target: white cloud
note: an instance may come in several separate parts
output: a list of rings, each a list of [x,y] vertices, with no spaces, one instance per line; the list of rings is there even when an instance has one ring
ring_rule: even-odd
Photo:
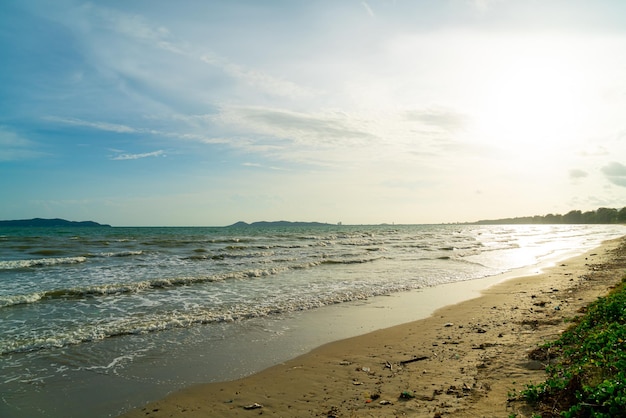
[[[0,125],[0,161],[16,161],[37,158],[45,155],[37,149],[37,144],[34,142],[24,137],[7,127]]]
[[[622,187],[626,187],[626,166],[618,162],[612,162],[604,167],[603,166],[601,170],[606,177],[610,182],[614,184]]]
[[[79,126],[83,126],[99,130],[114,132],[119,133],[137,133],[141,132],[141,131],[126,125],[109,123],[105,122],[97,121],[95,122],[87,121],[75,118],[65,118],[50,116],[45,118],[47,120],[58,122],[68,125]]]
[[[361,127],[355,118],[342,112],[314,112],[304,113],[283,109],[260,107],[227,107],[214,119],[231,127],[240,127],[245,129],[247,133],[261,135],[266,138],[272,138],[314,147],[346,147],[365,144],[377,138],[376,136]]]
[[[610,154],[608,150],[605,146],[593,143],[587,145],[587,147],[579,152],[579,155],[583,157],[591,157],[606,156]]]
[[[494,145],[470,139],[465,132],[469,125],[467,116],[453,110],[433,107],[421,109],[402,109],[384,112],[347,112],[327,109],[307,112],[298,112],[283,108],[240,106],[223,106],[217,115],[194,116],[189,122],[198,130],[219,127],[221,138],[231,146],[249,153],[275,160],[283,160],[311,165],[330,165],[338,167],[342,165],[361,166],[378,162],[382,165],[421,164],[430,159],[439,165],[444,158],[447,164],[456,159],[483,158],[501,159],[503,151]],[[206,136],[199,135],[196,140],[203,141]]]
[[[300,86],[293,82],[276,77],[259,70],[236,63],[212,51],[206,47],[206,42],[200,43],[178,39],[167,27],[155,24],[142,16],[124,13],[98,6],[90,5],[88,9],[99,18],[103,25],[114,34],[123,36],[127,39],[120,45],[131,51],[133,47],[125,45],[128,40],[149,44],[154,48],[163,50],[183,57],[190,61],[181,62],[180,60],[169,62],[178,74],[188,73],[191,67],[196,67],[194,61],[199,61],[218,69],[231,78],[245,84],[248,88],[253,87],[266,94],[292,98],[300,98],[311,97],[316,94],[311,90]],[[123,72],[133,72],[143,71],[141,76],[144,80],[149,75],[139,68],[143,67],[134,61],[133,56],[127,56],[124,63],[117,63],[109,61],[103,63]],[[172,77],[171,71],[166,77],[154,77],[154,82],[158,83]],[[157,68],[152,68],[149,73],[158,74],[162,71]],[[193,81],[198,81],[197,76],[189,80],[191,85]],[[199,87],[196,85],[191,89]],[[183,82],[184,78],[178,81]]]
[[[569,171],[569,175],[570,179],[575,180],[577,180],[583,178],[588,177],[589,174],[585,171],[580,169],[572,169]]]
[[[131,154],[121,154],[111,158],[113,160],[134,160],[146,158],[151,157],[158,157],[162,156],[164,157],[166,156],[164,151],[162,150],[158,150],[151,152],[147,153]]]
[[[21,136],[7,127],[0,125],[0,145],[4,148],[21,148],[33,146],[33,142]]]
[[[502,0],[470,0],[470,4],[475,8],[481,12],[485,12],[489,10],[494,4],[504,1]]]
[[[203,54],[199,59],[205,63],[220,69],[226,74],[235,79],[243,82],[250,86],[258,89],[263,92],[268,94],[290,98],[310,98],[317,94],[309,89],[300,86],[295,83],[277,78],[257,70],[251,69],[232,62],[223,57],[220,57],[215,54]]]
[[[265,169],[280,171],[291,171],[289,169],[273,166],[269,166],[257,163],[245,162],[241,164],[243,165],[241,166]]]
[[[157,26],[150,23],[141,15],[125,13],[112,9],[94,5],[90,3],[83,6],[83,10],[89,15],[93,17],[95,22],[111,31],[130,38],[149,42],[156,46],[162,46],[171,44],[171,38],[169,30],[163,26]],[[90,20],[88,20],[81,23],[84,25]],[[94,30],[93,26],[90,30]]]
[[[428,126],[437,128],[443,131],[451,132],[451,133],[460,131],[465,129],[469,122],[469,117],[453,110],[448,109],[426,108],[427,109],[412,110],[406,111],[405,114],[406,119],[410,121],[416,121]]]
[[[368,3],[364,1],[361,2],[361,3],[366,11],[370,17],[375,17],[375,15],[372,9]]]

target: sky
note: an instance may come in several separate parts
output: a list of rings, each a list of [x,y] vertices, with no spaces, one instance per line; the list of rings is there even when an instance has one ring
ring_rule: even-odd
[[[55,0],[6,0],[0,7],[0,219],[57,218],[94,221],[120,226],[222,226],[238,221],[283,220],[355,224],[460,222],[626,206],[626,3],[622,0],[246,0],[217,1],[185,0]]]

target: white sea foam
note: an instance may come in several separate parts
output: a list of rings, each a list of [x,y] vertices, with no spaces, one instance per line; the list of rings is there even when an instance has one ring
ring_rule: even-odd
[[[0,296],[0,307],[32,303],[39,301],[42,297],[42,293],[31,293],[33,294],[19,295]]]
[[[74,264],[86,262],[88,258],[81,256],[76,257],[45,258],[39,259],[13,260],[0,261],[0,270],[18,269],[27,268],[38,267],[55,266],[65,264]]]
[[[93,256],[104,257],[126,257],[142,255],[144,251],[140,250],[137,250],[139,251],[132,251],[110,252],[104,252],[96,254]]]

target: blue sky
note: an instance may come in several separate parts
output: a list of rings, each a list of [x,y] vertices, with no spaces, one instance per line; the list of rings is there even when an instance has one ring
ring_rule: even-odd
[[[474,0],[405,1],[401,0],[225,1],[154,0],[60,1],[11,0],[0,3],[0,219],[55,217],[123,225],[226,225],[239,220],[291,220],[354,223],[430,223],[466,221],[626,206],[626,2],[602,0]]]

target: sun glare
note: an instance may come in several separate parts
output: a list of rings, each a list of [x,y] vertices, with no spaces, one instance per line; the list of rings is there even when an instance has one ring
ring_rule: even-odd
[[[514,146],[522,152],[526,151],[533,152],[540,146],[556,146],[567,142],[575,136],[583,115],[584,70],[564,46],[551,43],[534,42],[526,45],[518,46],[505,55],[500,57],[484,72],[483,89],[476,111],[476,128],[483,139],[490,142],[495,141],[505,146]]]

